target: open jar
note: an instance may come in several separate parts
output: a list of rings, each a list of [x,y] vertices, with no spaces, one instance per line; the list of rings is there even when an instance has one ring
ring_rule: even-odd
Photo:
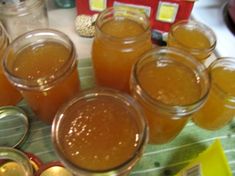
[[[107,175],[111,175],[115,176],[128,174],[141,157],[145,146],[148,140],[148,127],[146,123],[143,111],[136,101],[129,95],[116,90],[99,88],[82,92],[61,107],[57,113],[52,126],[52,138],[55,150],[60,160],[70,171],[76,175],[92,176]]]
[[[210,80],[206,69],[203,64],[199,62],[189,54],[180,50],[175,48],[163,47],[164,48],[154,49],[146,53],[133,65],[132,70],[130,84],[132,96],[141,104],[144,109],[149,126],[150,132],[150,138],[149,142],[153,144],[161,144],[169,142],[177,136],[184,127],[191,115],[200,109],[207,97],[210,86]]]
[[[95,30],[95,34],[94,41],[92,47],[92,59],[93,63],[96,82],[99,86],[104,86],[113,88],[128,92],[129,92],[129,81],[131,69],[132,66],[139,56],[148,50],[152,48],[150,26],[148,17],[142,12],[135,10],[119,6],[118,6],[108,8],[101,13],[99,15],[96,21]]]
[[[26,33],[15,39],[9,46],[5,53],[3,60],[3,70],[9,81],[20,91],[22,95],[39,119],[47,123],[52,123],[54,117],[59,107],[65,102],[79,92],[80,88],[80,82],[77,67],[77,56],[75,48],[72,42],[67,35],[59,31],[51,29],[38,29]]]
[[[3,1],[0,5],[0,19],[5,27],[10,36],[12,40],[16,38],[18,36],[25,32],[30,31],[35,29],[48,27],[48,21],[47,10],[45,0],[24,0],[11,1],[3,0]]]

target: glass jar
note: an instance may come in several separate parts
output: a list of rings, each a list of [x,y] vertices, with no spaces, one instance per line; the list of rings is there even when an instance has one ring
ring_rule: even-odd
[[[200,61],[203,62],[211,55],[214,50],[216,46],[216,37],[212,29],[211,29],[207,26],[204,24],[197,21],[189,20],[182,20],[172,25],[168,34],[168,36],[167,45],[171,47],[176,47],[186,51],[190,53],[196,58]]]
[[[235,77],[235,58],[229,57],[223,57],[218,59],[211,63],[209,67],[209,72],[212,82],[211,89],[209,94],[208,99],[203,107],[198,112],[193,115],[193,122],[200,127],[209,130],[215,130],[219,129],[223,127],[231,121],[235,116],[235,81],[234,83]]]
[[[71,8],[75,7],[75,0],[54,0],[57,6],[61,8]]]
[[[57,113],[52,126],[52,139],[55,151],[63,164],[76,175],[87,175],[91,176],[108,175],[112,175],[115,176],[128,174],[140,158],[143,152],[144,147],[148,139],[148,127],[145,120],[144,114],[141,108],[135,100],[127,94],[111,89],[96,88],[96,89],[85,91],[79,94],[73,99],[63,105]]]
[[[9,176],[15,175],[22,176],[33,176],[33,171],[32,166],[27,156],[22,152],[16,149],[8,147],[0,147],[0,175]]]
[[[135,10],[127,9],[124,7],[117,6],[115,7],[110,7],[105,10],[98,16],[95,27],[95,37],[93,42],[92,51],[92,58],[96,81],[97,85],[104,86],[114,88],[128,92],[129,90],[129,82],[131,67],[137,58],[142,54],[148,50],[152,48],[150,27],[148,18],[145,14]]]
[[[210,80],[206,68],[193,57],[187,53],[175,48],[163,47],[164,48],[154,49],[144,54],[133,66],[130,83],[131,91],[132,96],[141,104],[144,109],[150,130],[150,139],[149,143],[156,144],[161,144],[169,142],[177,136],[183,128],[192,114],[199,110],[199,109],[205,101],[209,91],[210,85]]]
[[[5,3],[1,3],[0,6],[0,19],[5,27],[10,36],[12,40],[23,33],[36,29],[41,28],[48,27],[48,18],[47,13],[46,4],[44,0],[25,0],[21,1],[17,0],[19,1],[6,1]]]
[[[24,34],[19,37],[10,44],[3,59],[3,69],[8,79],[22,94],[26,101],[35,113],[39,119],[47,123],[52,123],[55,114],[60,105],[75,95],[80,89],[80,83],[78,75],[76,53],[75,48],[71,40],[64,33],[50,29],[38,29]]]
[[[19,102],[22,98],[20,94],[9,82],[3,72],[2,67],[0,67],[0,85],[1,89],[0,94],[0,106],[15,105]],[[6,49],[9,44],[9,39],[4,28],[0,22],[0,62],[2,62],[3,55]]]

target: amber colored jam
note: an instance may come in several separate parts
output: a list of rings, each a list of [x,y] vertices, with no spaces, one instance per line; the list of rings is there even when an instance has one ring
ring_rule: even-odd
[[[209,39],[205,33],[205,32],[199,30],[195,27],[196,28],[191,27],[181,26],[176,29],[171,31],[171,34],[169,34],[168,39],[168,46],[180,48],[189,52],[193,55],[199,60],[204,60],[210,56],[212,51],[211,46],[212,48],[212,45]]]
[[[16,58],[14,63],[14,67],[13,74],[17,75],[20,78],[26,80],[30,83],[32,81],[37,82],[38,90],[22,89],[21,91],[22,95],[39,118],[44,122],[51,123],[57,110],[64,102],[68,100],[76,94],[79,90],[79,84],[80,86],[76,65],[71,72],[65,73],[68,75],[62,75],[49,89],[44,89],[49,81],[49,79],[54,79],[55,76],[68,61],[70,54],[70,50],[61,44],[54,42],[45,42],[26,47],[15,56]]]
[[[7,79],[2,70],[2,67],[0,67],[0,106],[12,105],[16,105],[22,98],[20,94],[10,83]],[[0,63],[1,63],[3,55],[4,52],[8,44],[8,40],[7,42],[6,38],[0,36]]]
[[[157,61],[155,62],[147,63],[144,67],[139,70],[138,74],[138,78],[139,84],[144,91],[155,101],[169,107],[172,106],[180,106],[189,105],[195,103],[200,98],[201,94],[201,86],[199,77],[189,68],[182,64],[177,62],[172,61],[166,62]],[[165,110],[158,107],[157,109],[158,104],[150,105],[145,101],[141,98],[137,96],[137,100],[141,103],[145,110],[146,115],[150,129],[150,143],[160,144],[168,142],[174,138],[182,129],[187,122],[188,116],[181,117],[176,114],[164,113]]]
[[[148,50],[152,48],[150,33],[148,34],[142,25],[137,22],[127,19],[122,20],[114,19],[103,24],[101,28],[101,32],[96,34],[93,45],[92,53],[92,57],[95,74],[96,81],[98,85],[110,87],[129,92],[129,82],[131,67],[138,57],[142,54]]]
[[[211,70],[212,83],[212,87],[210,91],[209,96],[207,101],[200,111],[193,115],[193,121],[199,126],[203,128],[211,130],[215,130],[220,128],[224,126],[235,117],[235,81],[234,83],[235,77],[235,71],[234,67],[232,68],[216,67]]]
[[[59,142],[59,146],[66,158],[68,160],[80,168],[96,171],[102,171],[112,169],[119,166],[124,163],[133,156],[139,147],[140,140],[138,124],[134,118],[137,118],[129,108],[130,105],[125,104],[122,102],[106,96],[102,96],[98,98],[83,99],[75,103],[63,113],[63,121],[61,121],[58,131]]]

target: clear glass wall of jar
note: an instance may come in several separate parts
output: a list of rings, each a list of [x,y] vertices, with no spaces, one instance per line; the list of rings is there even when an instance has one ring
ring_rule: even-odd
[[[145,52],[152,48],[150,27],[148,17],[143,13],[139,11],[123,8],[125,7],[112,7],[108,8],[100,14],[96,22],[95,36],[92,48],[92,58],[96,81],[97,84],[101,86],[105,86],[129,92],[129,82],[131,67],[139,56]]]
[[[38,29],[26,33],[15,39],[9,46],[3,59],[3,70],[8,79],[22,94],[24,98],[40,120],[50,124],[53,120],[54,116],[61,105],[66,101],[73,97],[80,89],[80,84],[77,67],[77,56],[75,48],[72,42],[67,35],[59,31],[50,29]]]
[[[235,58],[229,57],[223,57],[219,58],[210,64],[209,68],[209,72],[211,79],[212,84],[211,85],[211,89],[209,94],[208,99],[205,104],[198,112],[193,115],[193,122],[200,127],[209,130],[217,130],[223,127],[229,123],[235,116],[235,81],[234,83],[235,77]]]
[[[202,106],[206,99],[210,88],[210,80],[207,71],[203,64],[202,64],[189,54],[180,50],[175,48],[163,47],[164,48],[154,49],[144,54],[135,64],[132,69],[130,84],[132,96],[141,104],[144,109],[149,126],[150,132],[150,143],[155,144],[161,144],[169,142],[177,136],[184,127],[191,115],[197,111]]]
[[[5,27],[10,36],[12,40],[14,39],[18,36],[28,31],[40,28],[43,28],[48,27],[48,21],[47,10],[45,0],[24,0],[22,1],[5,1],[5,3],[0,4],[0,19]]]
[[[1,64],[0,71],[0,106],[12,105],[16,105],[22,98],[20,94],[21,93],[17,91],[16,88],[14,88],[7,79],[3,72],[2,68],[2,64]],[[4,28],[0,22],[0,63],[3,63],[2,62],[3,55],[6,49],[9,44],[9,39]]]

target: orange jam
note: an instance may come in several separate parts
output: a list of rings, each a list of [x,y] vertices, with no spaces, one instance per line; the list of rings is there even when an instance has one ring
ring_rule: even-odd
[[[95,74],[96,81],[98,85],[110,87],[129,92],[129,82],[131,67],[141,54],[152,48],[151,37],[150,32],[148,27],[144,27],[144,25],[137,21],[129,19],[126,17],[121,18],[115,17],[113,19],[104,21],[99,27],[97,24],[97,30],[96,35],[94,39],[92,50],[92,57]],[[98,24],[101,23],[101,19],[98,19]],[[146,22],[148,21],[146,18]]]
[[[204,60],[210,56],[215,47],[215,37],[213,33],[210,29],[205,26],[201,24],[201,25],[197,23],[191,22],[185,23],[187,22],[180,22],[177,24],[173,25],[169,33],[168,40],[168,46],[180,48],[189,52],[193,55],[198,59],[200,60]]]
[[[235,114],[235,81],[234,83],[235,77],[235,62],[230,60],[226,61],[226,59],[221,59],[217,61],[215,61],[215,63],[219,62],[218,63],[222,62],[227,63],[220,66],[216,66],[215,68],[211,67],[210,72],[212,80],[212,87],[207,101],[200,111],[193,115],[193,121],[199,126],[206,129],[211,130],[215,130],[223,127],[224,126],[234,118]]]
[[[44,122],[51,123],[57,110],[60,106],[62,104],[69,99],[79,91],[79,82],[77,70],[75,65],[71,72],[66,72],[66,77],[61,74],[60,79],[56,78],[58,73],[65,65],[67,63],[70,56],[70,50],[63,45],[59,43],[55,42],[44,42],[25,47],[25,48],[14,55],[9,56],[14,58],[13,69],[14,67],[13,74],[19,78],[27,81],[28,85],[27,84],[25,88],[21,89],[21,93],[22,93],[27,102],[39,118]],[[58,81],[49,86],[50,82],[54,81],[56,79],[58,79]]]
[[[142,153],[144,144],[146,143],[147,137],[146,125],[140,109],[136,109],[136,102],[125,94],[121,95],[115,91],[111,91],[107,93],[107,91],[98,92],[92,91],[92,93],[85,94],[82,96],[75,97],[75,99],[68,103],[65,109],[59,111],[59,113],[53,124],[52,134],[57,149],[59,149],[59,156],[63,155],[62,157],[65,165],[71,169],[68,163],[72,163],[79,169],[74,171],[75,173],[80,174],[81,170],[86,170],[89,174],[99,172],[99,173],[114,172],[115,169],[124,168],[130,170],[137,161]],[[122,173],[127,171],[124,170]]]
[[[22,98],[20,94],[9,82],[4,74],[2,70],[2,67],[0,67],[0,85],[1,89],[0,94],[0,106],[12,105],[16,105]],[[0,63],[1,63],[4,52],[7,47],[7,46],[9,43],[8,39],[7,38],[4,34],[1,28],[0,29]]]
[[[182,130],[191,114],[197,109],[202,100],[200,100],[204,94],[204,77],[202,80],[200,73],[198,73],[197,67],[190,63],[192,58],[190,56],[186,55],[182,57],[178,57],[176,52],[181,53],[180,51],[166,48],[154,50],[147,53],[134,65],[131,82],[131,93],[144,108],[150,129],[150,143],[156,144],[160,144],[168,142],[174,138]],[[168,54],[175,50],[176,54]],[[204,66],[198,62],[194,62],[199,64]]]

